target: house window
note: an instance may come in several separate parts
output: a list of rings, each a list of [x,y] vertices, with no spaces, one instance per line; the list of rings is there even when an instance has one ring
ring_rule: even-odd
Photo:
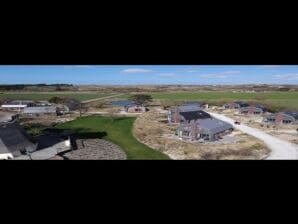
[[[283,123],[287,123],[285,124],[290,123],[292,122],[289,120],[283,120]]]
[[[187,131],[182,131],[182,135],[185,136],[189,136],[189,132]]]

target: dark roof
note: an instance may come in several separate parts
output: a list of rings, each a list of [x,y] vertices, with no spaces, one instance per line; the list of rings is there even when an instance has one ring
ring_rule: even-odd
[[[217,133],[233,128],[233,126],[232,125],[228,123],[218,119],[213,118],[211,119],[204,119],[197,122],[200,127],[205,129],[213,133]]]
[[[179,106],[172,110],[174,112],[178,110],[180,112],[189,112],[193,111],[192,112],[196,111],[200,111],[201,109],[202,108],[198,105],[197,105],[191,104],[193,105],[183,105]]]
[[[231,103],[236,103],[237,104],[241,107],[246,107],[250,105],[242,101],[234,101]]]
[[[261,104],[255,104],[254,106],[256,107],[264,110],[265,108],[265,106]]]
[[[0,153],[7,153],[7,151],[14,154],[19,154],[19,151],[26,149],[35,150],[36,146],[33,140],[17,122],[13,121],[14,122],[1,123],[0,126],[0,138],[1,142],[0,147]]]
[[[201,110],[197,111],[193,111],[185,112],[180,112],[181,116],[182,116],[188,121],[202,119],[211,118],[210,114],[207,113]]]
[[[201,106],[205,104],[204,102],[194,101],[185,101],[187,102],[183,102],[181,105],[181,106],[196,105]]]
[[[298,112],[284,112],[284,114],[289,115],[293,117],[297,120],[298,120]]]

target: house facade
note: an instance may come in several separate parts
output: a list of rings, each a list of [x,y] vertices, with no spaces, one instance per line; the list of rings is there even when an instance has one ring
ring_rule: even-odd
[[[265,116],[263,120],[264,123],[275,124],[298,124],[298,112],[284,112],[280,113],[276,113]]]
[[[128,105],[124,106],[125,111],[129,113],[141,113],[146,112],[146,107],[139,105],[133,104]]]
[[[24,108],[23,113],[25,115],[33,116],[36,115],[36,116],[41,115],[57,115],[57,107],[53,106],[40,106],[36,107],[28,107]]]
[[[241,101],[236,101],[232,102],[229,103],[225,104],[224,103],[224,108],[227,109],[238,109],[243,107],[247,107],[249,106],[248,104]]]
[[[230,124],[226,122],[213,118],[205,118],[207,119],[197,120],[192,120],[189,122],[181,123],[178,128],[177,127],[176,133],[180,139],[185,140],[198,141],[196,140],[209,141],[214,141],[219,139],[223,136],[229,133],[233,130],[233,126]]]
[[[264,113],[265,111],[265,107],[264,107],[261,105],[251,105],[247,107],[243,107],[239,108],[239,112],[242,114],[253,115],[259,115]]]

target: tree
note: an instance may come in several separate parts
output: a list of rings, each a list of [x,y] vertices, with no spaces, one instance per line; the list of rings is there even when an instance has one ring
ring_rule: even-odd
[[[63,103],[65,100],[66,99],[59,97],[55,96],[51,98],[50,97],[49,102],[51,103],[60,104],[58,103]]]
[[[139,94],[135,95],[132,95],[132,96],[128,98],[133,101],[138,105],[143,105],[147,103],[152,102],[153,99],[151,95]]]

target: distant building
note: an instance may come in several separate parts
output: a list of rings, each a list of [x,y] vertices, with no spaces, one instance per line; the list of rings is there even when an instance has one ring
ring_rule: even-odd
[[[265,116],[263,120],[265,123],[278,124],[298,124],[298,112],[283,112],[279,113],[276,113]]]
[[[24,108],[23,113],[23,114],[28,115],[57,115],[57,107],[53,106],[39,106],[37,107],[28,107]]]
[[[36,105],[37,106],[50,106],[53,104],[49,102],[44,100],[41,100],[37,102]]]
[[[10,122],[0,123],[0,159],[6,159],[13,158],[19,156],[23,154],[30,153],[36,151],[37,147],[37,143],[34,142],[34,141],[25,131],[16,121],[14,121]]]
[[[1,105],[1,109],[6,110],[22,110],[27,107],[33,106],[34,105],[34,101],[22,100],[14,100],[9,102],[8,102]]]
[[[189,122],[181,123],[177,129],[176,132],[180,139],[186,140],[190,140],[194,141],[198,140],[209,141],[214,141],[219,139],[223,136],[229,133],[233,130],[233,126],[230,124],[226,122],[213,118],[205,118],[207,119],[197,120],[192,120]]]
[[[67,108],[68,111],[72,111],[81,109],[81,102],[79,100],[73,99],[67,99],[63,104],[65,108]]]
[[[225,104],[224,103],[224,108],[227,109],[238,109],[243,107],[247,107],[250,106],[246,103],[241,101],[236,101],[232,102],[229,103]]]
[[[128,104],[130,105],[125,105],[124,108],[126,112],[131,113],[140,113],[145,112],[147,111],[146,107],[140,105],[134,104]]]
[[[264,106],[260,105],[251,105],[247,107],[243,107],[239,108],[239,112],[242,114],[255,115],[259,115],[264,113],[266,109],[265,108]]]
[[[204,108],[206,105],[206,103],[198,101],[185,101],[187,102],[183,102],[180,106],[197,106],[201,108]]]
[[[182,121],[180,120],[184,120],[183,116],[181,116],[181,113],[186,112],[197,112],[201,111],[201,113],[207,113],[203,111],[202,110],[201,105],[192,105],[186,104],[188,105],[182,105],[178,106],[175,108],[169,110],[168,113],[167,117],[169,122],[172,123],[178,123]]]

